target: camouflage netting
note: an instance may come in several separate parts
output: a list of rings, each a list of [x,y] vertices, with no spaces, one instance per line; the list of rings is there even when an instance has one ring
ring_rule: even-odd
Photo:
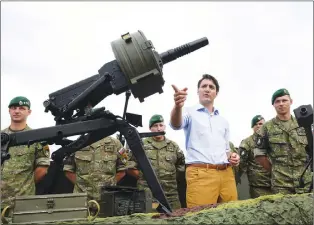
[[[216,205],[211,205],[200,207],[195,207],[191,209],[180,209],[175,211],[172,216],[169,216],[161,214],[135,214],[128,216],[102,218],[98,218],[91,222],[85,221],[78,221],[82,224],[313,224],[313,193],[309,194],[295,195],[280,195],[264,196],[257,199],[252,199]],[[60,222],[57,224],[71,224],[71,222]]]

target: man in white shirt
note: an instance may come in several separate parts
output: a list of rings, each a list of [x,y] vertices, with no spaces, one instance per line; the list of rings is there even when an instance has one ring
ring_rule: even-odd
[[[182,110],[185,101],[187,96],[187,88],[180,90],[173,84],[173,88],[175,92],[174,97],[175,104],[171,114],[170,126],[175,130],[184,129],[186,140],[186,161],[187,167],[186,171],[187,187],[187,191],[186,198],[188,207],[192,207],[202,205],[237,200],[238,197],[234,175],[231,166],[235,166],[239,165],[240,159],[239,154],[230,152],[229,139],[229,124],[226,119],[219,115],[218,110],[214,108],[214,101],[219,91],[219,85],[217,80],[211,75],[206,74],[198,81],[198,86],[199,104]]]

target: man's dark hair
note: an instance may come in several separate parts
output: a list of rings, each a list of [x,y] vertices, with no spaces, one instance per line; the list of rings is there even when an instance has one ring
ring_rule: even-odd
[[[212,80],[216,87],[217,94],[219,91],[219,87],[220,89],[218,82],[216,78],[211,75],[207,74],[204,74],[200,80],[198,82],[198,86],[196,87],[200,88],[200,85],[202,81],[206,79],[211,80]]]

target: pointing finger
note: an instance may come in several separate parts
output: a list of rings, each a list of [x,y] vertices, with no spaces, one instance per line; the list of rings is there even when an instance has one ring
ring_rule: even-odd
[[[179,90],[175,85],[171,85],[175,92],[178,92]]]

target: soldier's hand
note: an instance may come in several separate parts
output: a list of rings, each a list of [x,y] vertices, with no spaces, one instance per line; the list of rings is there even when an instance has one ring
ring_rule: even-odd
[[[185,89],[180,90],[174,85],[172,85],[172,87],[174,90],[175,91],[174,96],[175,107],[180,108],[182,108],[186,99],[187,95],[187,92],[188,88],[183,88]]]

